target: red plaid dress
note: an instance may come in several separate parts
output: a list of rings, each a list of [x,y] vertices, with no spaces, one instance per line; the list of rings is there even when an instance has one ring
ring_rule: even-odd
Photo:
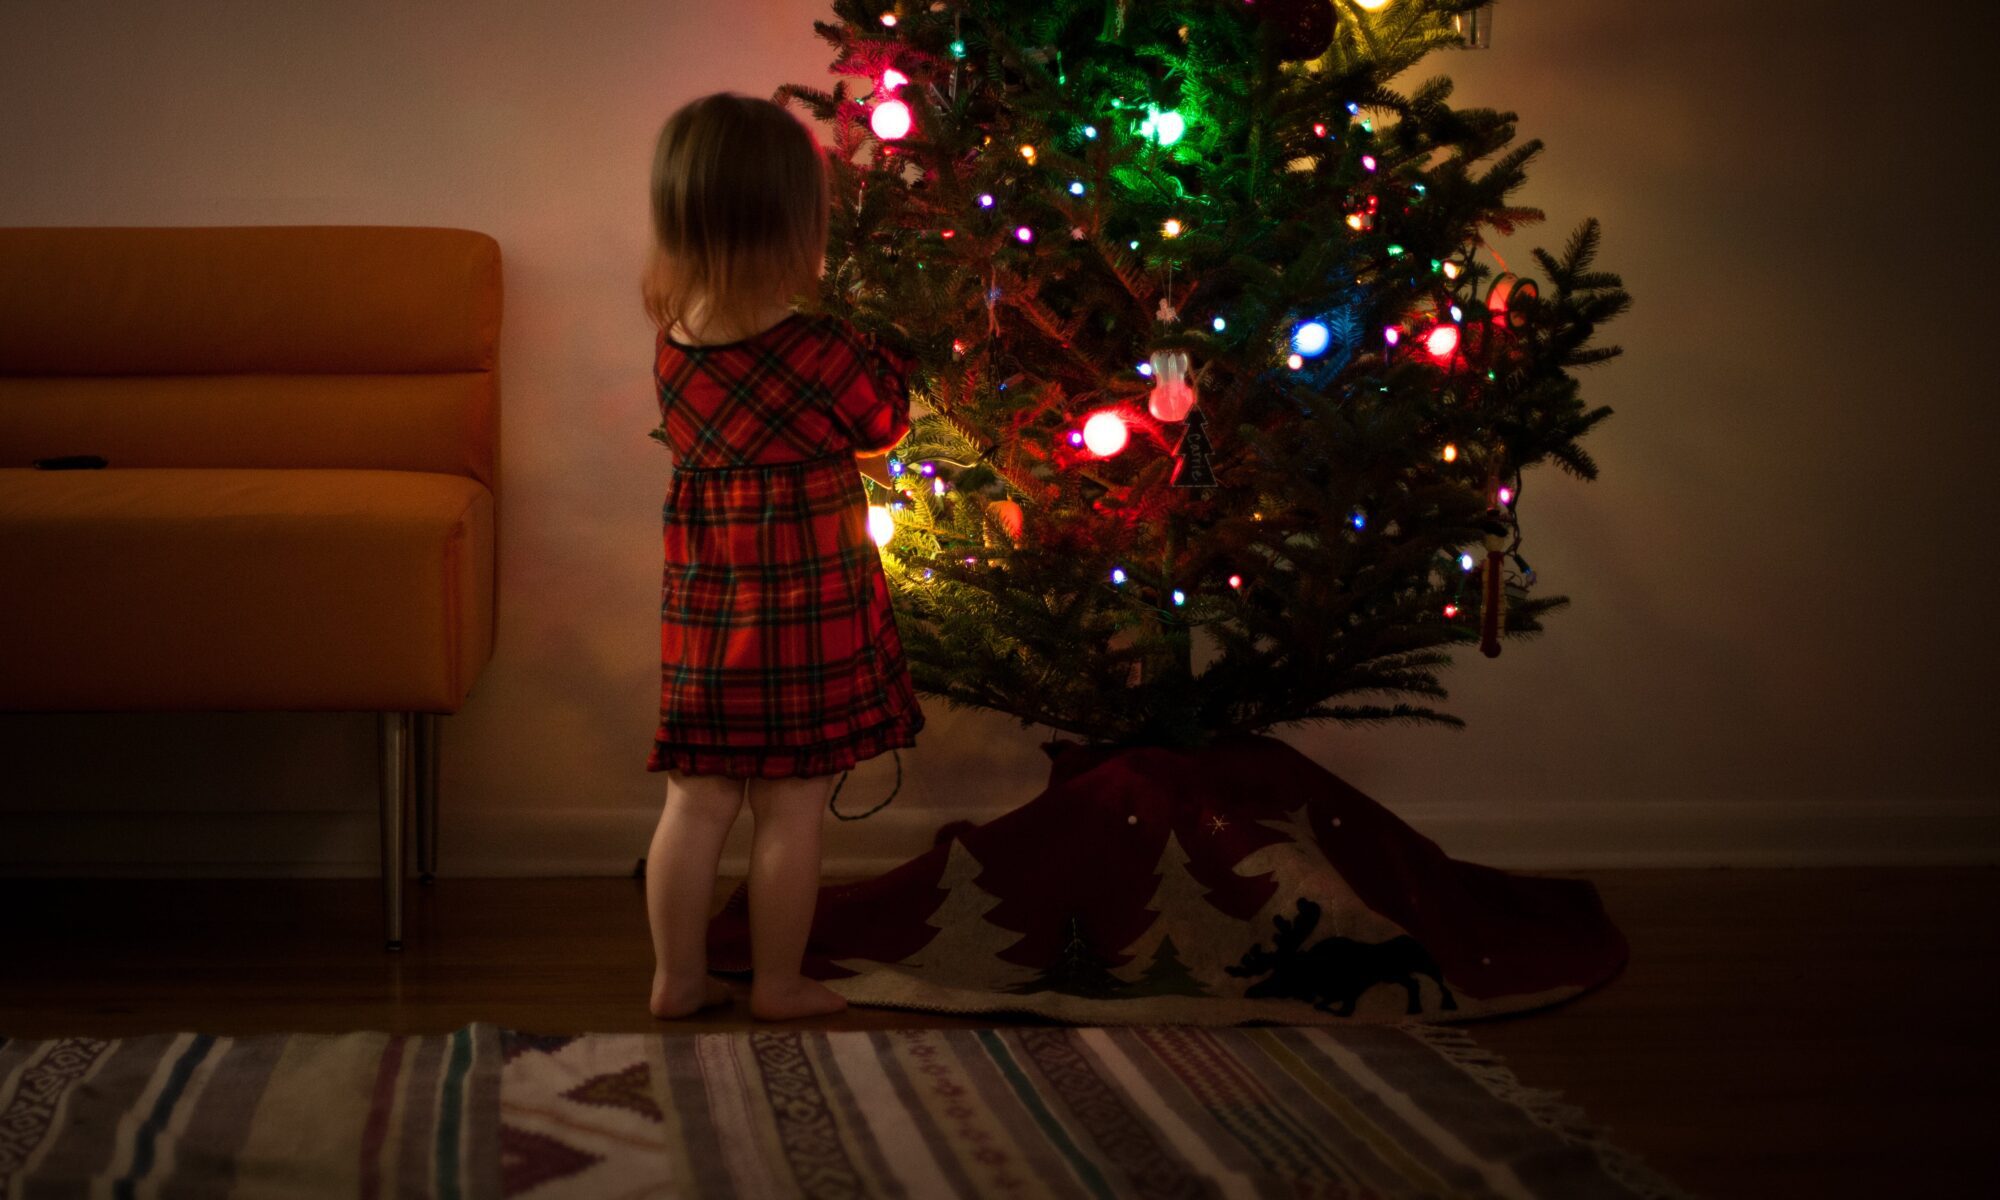
[[[888,450],[909,431],[908,359],[836,318],[796,314],[741,342],[695,347],[658,336],[656,366],[664,439],[677,456],[664,511],[661,717],[646,770],[747,778],[825,775],[897,747],[911,746],[924,721],[907,669],[878,552],[868,532],[865,496],[854,456]]]

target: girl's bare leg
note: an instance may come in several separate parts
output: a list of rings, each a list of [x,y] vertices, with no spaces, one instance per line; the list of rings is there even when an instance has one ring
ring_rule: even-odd
[[[755,823],[748,881],[753,969],[750,1006],[754,1017],[775,1020],[835,1013],[847,1007],[844,999],[822,984],[801,975],[802,961],[817,898],[821,872],[820,839],[822,816],[833,781],[831,775],[804,779],[751,779],[748,796]]]
[[[649,1010],[658,1018],[684,1017],[708,1005],[728,1002],[728,986],[707,974],[706,934],[721,848],[744,800],[744,780],[713,776],[686,776],[669,771],[664,808],[650,846],[645,876],[648,911],[656,958]]]

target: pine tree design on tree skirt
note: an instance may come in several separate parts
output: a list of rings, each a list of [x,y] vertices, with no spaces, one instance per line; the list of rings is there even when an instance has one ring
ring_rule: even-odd
[[[874,879],[822,889],[807,950],[806,970],[856,1003],[957,1012],[1020,1012],[1096,1024],[1456,1020],[1543,1007],[1598,985],[1622,968],[1627,948],[1587,882],[1517,876],[1453,859],[1374,802],[1277,739],[1243,734],[1200,748],[1103,748],[1056,742],[1050,785],[1039,797],[989,822],[947,828],[935,847]],[[748,892],[739,886],[709,927],[710,968],[725,973],[749,970]]]
[[[1437,706],[1451,649],[1478,642],[1484,608],[1501,617],[1498,636],[1532,636],[1564,597],[1530,595],[1518,521],[1523,474],[1547,462],[1587,480],[1597,468],[1579,442],[1611,410],[1584,404],[1574,371],[1618,354],[1591,339],[1630,302],[1617,277],[1594,269],[1599,229],[1585,221],[1560,254],[1533,251],[1539,282],[1509,275],[1488,242],[1542,217],[1514,200],[1540,143],[1516,140],[1512,113],[1452,106],[1450,81],[1433,77],[1406,93],[1391,85],[1434,51],[1461,44],[1453,20],[1471,0],[1398,0],[1370,11],[1353,4],[1130,4],[1117,0],[959,0],[897,5],[888,25],[882,0],[838,0],[818,29],[834,50],[832,89],[788,84],[778,95],[830,127],[835,205],[820,306],[915,354],[915,427],[890,464],[895,486],[865,485],[895,526],[882,552],[914,681],[925,694],[1104,744],[1187,746],[1312,720],[1461,722]],[[1170,362],[1197,400],[1149,406],[1153,362]],[[1490,534],[1506,547],[1489,568],[1478,550]],[[1480,575],[1505,576],[1490,605]]]

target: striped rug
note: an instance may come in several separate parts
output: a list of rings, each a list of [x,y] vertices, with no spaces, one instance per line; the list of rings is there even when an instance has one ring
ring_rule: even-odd
[[[1429,1026],[1205,1028],[1181,1026],[542,1036],[476,1024],[443,1035],[158,1035],[117,1039],[0,1040],[0,1195],[307,1197],[913,1197],[1673,1197],[1675,1189],[1583,1125],[1581,1115],[1520,1084],[1461,1030]]]

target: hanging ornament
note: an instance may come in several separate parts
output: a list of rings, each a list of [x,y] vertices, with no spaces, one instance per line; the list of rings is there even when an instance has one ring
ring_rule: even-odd
[[[1503,623],[1504,591],[1501,578],[1507,541],[1506,534],[1488,534],[1483,541],[1487,552],[1484,568],[1481,617],[1481,653],[1490,659],[1501,654],[1500,631]]]
[[[1187,352],[1179,349],[1157,350],[1152,354],[1150,364],[1153,383],[1149,396],[1149,411],[1155,419],[1165,422],[1177,422],[1185,419],[1197,400],[1196,388],[1188,378],[1190,364]]]
[[[1335,15],[1330,0],[1264,0],[1254,7],[1272,29],[1276,47],[1281,60],[1292,61],[1316,59],[1326,52],[1332,42],[1335,25]]]
[[[1494,323],[1517,330],[1525,327],[1527,320],[1525,309],[1538,300],[1538,286],[1531,280],[1521,279],[1511,273],[1503,273],[1496,278],[1488,291],[1486,303]]]
[[[1024,512],[1020,504],[1011,499],[1002,499],[987,505],[987,513],[1012,542],[1019,543],[1024,529]]]
[[[1172,486],[1193,488],[1218,486],[1210,460],[1212,447],[1205,433],[1205,415],[1197,409],[1188,415],[1182,437],[1174,452],[1176,459],[1171,478]]]
[[[1487,3],[1465,12],[1454,14],[1452,18],[1453,29],[1460,37],[1459,49],[1491,49],[1493,3]]]

